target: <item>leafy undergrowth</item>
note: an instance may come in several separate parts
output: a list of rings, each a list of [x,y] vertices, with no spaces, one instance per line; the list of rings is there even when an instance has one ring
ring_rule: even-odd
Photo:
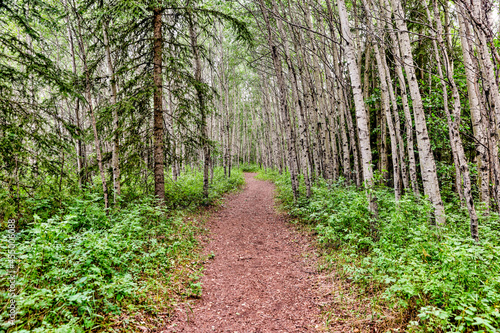
[[[199,220],[191,218],[184,210],[157,207],[153,198],[147,197],[132,203],[106,216],[100,196],[87,194],[67,202],[59,214],[44,218],[35,215],[34,221],[17,234],[16,247],[18,274],[16,281],[17,305],[17,314],[15,326],[8,324],[8,305],[7,231],[2,231],[0,295],[2,307],[0,331],[15,332],[96,332],[137,331],[143,320],[168,315],[177,301],[187,297],[198,297],[201,290],[197,281],[201,274],[198,236],[204,230]],[[202,173],[193,172],[180,178],[175,186],[169,185],[168,197],[178,200],[177,206],[189,207],[190,212],[195,205],[206,204],[197,193],[202,189]],[[241,172],[233,172],[231,179],[225,180],[220,170],[216,170],[210,194],[211,203],[223,193],[238,187],[244,183]]]
[[[174,209],[179,208],[190,210],[197,207],[210,204],[223,194],[242,185],[244,181],[242,174],[239,169],[233,169],[230,178],[225,178],[222,167],[214,169],[214,177],[212,182],[209,186],[209,191],[208,202],[203,196],[203,170],[192,169],[181,175],[176,182],[165,182],[166,196],[168,206]]]
[[[381,322],[391,320],[391,327],[399,327],[402,332],[500,332],[500,222],[497,214],[481,215],[480,226],[480,240],[477,244],[470,239],[466,212],[461,208],[451,204],[446,207],[447,225],[438,229],[429,223],[432,210],[428,202],[407,194],[396,204],[392,190],[387,188],[379,188],[375,190],[379,206],[379,217],[376,222],[378,231],[377,235],[378,241],[373,241],[370,232],[370,214],[365,193],[341,182],[330,185],[322,181],[314,185],[312,197],[293,203],[291,187],[288,175],[271,171],[260,174],[260,178],[272,180],[277,186],[279,199],[292,215],[313,226],[324,249],[324,264],[375,298],[372,303],[387,306],[400,315],[388,319],[383,312],[377,314]]]
[[[258,165],[254,164],[243,163],[245,164],[241,164],[240,167],[239,167],[242,172],[257,172],[261,169],[260,168]]]

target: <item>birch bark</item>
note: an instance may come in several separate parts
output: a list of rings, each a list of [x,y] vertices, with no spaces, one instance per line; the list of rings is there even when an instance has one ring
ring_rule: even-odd
[[[401,196],[400,181],[400,170],[398,158],[398,152],[396,135],[393,121],[390,108],[389,97],[387,83],[386,73],[378,45],[375,41],[373,45],[374,52],[377,65],[378,73],[380,77],[381,103],[382,109],[384,113],[388,128],[391,142],[391,154],[393,166],[394,188],[396,201],[399,201]],[[372,13],[371,6],[368,2],[368,0],[362,0],[363,5],[365,8],[365,12],[369,15]],[[369,29],[372,33],[376,33],[371,17],[367,17],[366,21]],[[385,136],[383,134],[381,139],[385,140]]]
[[[348,65],[355,106],[358,131],[358,136],[360,147],[364,181],[370,204],[370,210],[375,216],[377,213],[377,204],[375,196],[371,193],[373,184],[372,157],[368,127],[368,123],[366,109],[361,88],[360,71],[356,59],[354,47],[351,34],[344,0],[338,0],[338,8],[344,47]],[[375,233],[375,225],[372,224],[372,232]]]
[[[279,98],[281,113],[283,116],[283,122],[286,129],[286,137],[288,153],[288,161],[294,197],[295,201],[298,197],[298,183],[296,170],[297,162],[295,147],[295,137],[291,122],[287,98],[287,88],[284,79],[281,61],[276,43],[274,39],[268,15],[268,9],[266,8],[263,0],[259,0],[259,5],[265,21],[268,32],[267,37],[276,74],[279,91]]]
[[[469,41],[470,37],[463,18],[459,13],[458,18],[460,31],[461,47],[463,57],[466,76],[467,89],[469,104],[473,126],[474,136],[478,139],[477,149],[479,157],[478,166],[480,177],[479,176],[480,199],[485,205],[485,208],[488,209],[490,204],[489,173],[488,151],[487,126],[485,123],[486,119],[482,118],[480,103],[477,92],[479,90],[477,86],[477,77],[474,64],[471,57],[470,52]]]
[[[392,26],[388,27],[389,36],[391,40],[392,52],[396,60],[394,63],[396,73],[401,92],[402,103],[405,117],[405,124],[407,141],[407,145],[409,168],[410,179],[413,192],[418,196],[420,192],[417,177],[417,171],[415,154],[414,149],[414,138],[413,123],[410,109],[407,94],[407,88],[405,79],[401,65],[402,59],[398,39],[396,34]],[[390,11],[390,6],[387,0],[381,0],[381,10],[385,18],[386,22],[391,22]]]
[[[429,198],[434,207],[436,223],[439,225],[445,224],[444,206],[441,197],[438,181],[435,160],[431,149],[430,140],[427,128],[425,115],[418,82],[416,77],[413,58],[409,36],[408,29],[404,20],[404,14],[402,6],[399,0],[392,0],[393,7],[396,25],[399,31],[399,40],[401,49],[403,64],[407,75],[410,93],[412,98],[413,107],[413,111],[415,119],[416,130],[421,172],[424,188],[424,192]]]
[[[112,161],[114,196],[114,203],[116,206],[117,199],[121,193],[120,178],[119,155],[119,137],[118,133],[119,125],[119,119],[117,107],[117,89],[116,80],[109,42],[107,30],[108,30],[108,24],[106,20],[103,24],[103,33],[105,48],[107,68],[110,79],[111,93],[112,114],[113,128],[113,138]]]
[[[470,221],[470,230],[472,238],[478,242],[478,219],[474,205],[472,194],[470,174],[467,161],[459,132],[459,125],[461,113],[461,109],[459,93],[453,75],[448,55],[447,48],[442,38],[443,30],[436,1],[433,1],[434,19],[436,26],[436,37],[433,41],[438,72],[443,88],[444,102],[447,103],[447,87],[443,76],[439,49],[437,44],[439,43],[448,82],[451,86],[453,99],[453,113],[454,121],[451,117],[448,106],[445,104],[444,107],[448,123],[450,140],[452,148],[455,152],[459,169],[458,180],[463,182],[462,190],[464,199],[469,213]],[[426,4],[424,2],[429,19],[432,23],[432,18]]]

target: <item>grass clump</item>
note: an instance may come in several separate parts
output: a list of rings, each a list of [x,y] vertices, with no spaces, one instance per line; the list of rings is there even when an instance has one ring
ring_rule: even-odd
[[[13,326],[8,323],[9,309],[4,306],[0,315],[0,331],[15,332],[70,332],[137,331],[137,314],[145,320],[159,313],[169,313],[174,301],[190,296],[197,297],[201,292],[198,280],[201,273],[199,262],[197,237],[203,230],[201,224],[194,219],[186,217],[186,207],[191,210],[202,202],[198,193],[202,188],[202,173],[193,172],[180,178],[176,185],[169,184],[168,197],[177,200],[175,206],[184,210],[172,210],[172,203],[162,208],[157,206],[156,200],[150,195],[106,214],[103,208],[102,197],[97,194],[84,193],[80,197],[66,200],[58,213],[48,217],[35,214],[33,220],[18,232],[15,242],[18,274],[16,280],[17,320]],[[8,232],[4,230],[0,234],[2,241],[0,251],[0,304],[9,304],[9,275],[7,271]],[[231,179],[224,179],[217,169],[210,191],[210,202],[243,183],[242,173],[234,172]]]
[[[370,214],[365,193],[340,181],[334,184],[318,181],[313,188],[312,197],[294,202],[289,177],[272,171],[260,176],[273,180],[278,188],[278,197],[291,214],[312,225],[318,233],[318,240],[324,246],[325,260],[365,290],[379,290],[378,299],[402,313],[399,325],[409,332],[500,332],[500,245],[500,223],[497,213],[481,217],[480,230],[480,240],[477,244],[469,237],[467,212],[459,206],[451,205],[446,206],[447,225],[438,229],[430,223],[432,208],[428,201],[407,194],[396,204],[392,189],[380,187],[375,190],[379,205],[379,216],[377,220],[377,241],[373,240],[370,230]],[[302,184],[301,191],[305,191]]]
[[[240,165],[239,168],[242,172],[251,172],[253,173],[258,172],[262,169],[258,166],[260,165],[254,164],[244,163]]]

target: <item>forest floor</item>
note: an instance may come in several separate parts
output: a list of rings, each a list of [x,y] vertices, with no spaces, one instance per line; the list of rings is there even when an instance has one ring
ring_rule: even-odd
[[[326,318],[322,306],[331,309],[339,293],[334,293],[336,281],[331,276],[318,272],[318,254],[311,236],[288,223],[286,215],[277,213],[274,207],[274,185],[269,182],[254,179],[255,174],[245,173],[246,186],[243,191],[228,196],[224,204],[208,221],[206,227],[210,230],[209,239],[205,247],[205,253],[211,259],[206,264],[203,278],[201,279],[202,291],[200,299],[189,301],[183,304],[179,304],[171,321],[161,332],[237,332],[241,333],[260,332],[305,332],[326,331],[325,325],[326,321],[330,322],[330,332],[357,332],[361,331],[348,323],[350,310],[345,311],[340,308]]]

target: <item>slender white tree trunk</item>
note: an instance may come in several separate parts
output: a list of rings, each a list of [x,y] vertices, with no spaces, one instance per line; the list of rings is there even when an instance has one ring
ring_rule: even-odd
[[[384,113],[388,128],[391,142],[391,154],[393,166],[394,185],[395,197],[396,201],[399,201],[401,196],[400,181],[400,171],[398,157],[398,152],[396,135],[390,107],[385,67],[380,52],[379,48],[377,43],[373,43],[373,47],[379,76],[380,76],[381,104]],[[371,17],[368,17],[366,21],[369,29],[372,33],[376,33],[372,21]],[[372,12],[371,7],[367,0],[362,0],[366,13],[368,14]],[[381,140],[385,140],[385,136],[383,135]]]
[[[413,111],[415,119],[416,130],[421,172],[424,188],[424,192],[429,198],[435,209],[436,224],[440,225],[445,223],[444,206],[441,197],[437,175],[435,160],[431,148],[429,134],[427,128],[424,110],[418,82],[416,77],[408,30],[404,17],[403,9],[400,0],[392,0],[396,25],[399,31],[399,39],[404,67],[406,72],[413,105]]]
[[[463,192],[463,196],[469,213],[470,221],[470,230],[472,238],[476,241],[478,240],[478,219],[474,205],[472,194],[471,182],[468,164],[459,132],[459,125],[461,114],[461,110],[460,99],[458,89],[454,80],[453,74],[446,47],[442,38],[443,29],[436,1],[434,1],[434,20],[436,24],[436,37],[433,41],[434,50],[437,64],[438,74],[442,82],[444,102],[444,108],[448,123],[450,140],[452,149],[456,157],[459,170],[457,177],[460,184],[463,180],[463,186],[459,189]],[[443,58],[447,79],[452,88],[453,104],[453,112],[454,120],[452,120],[447,103],[448,103],[447,94],[447,87],[443,76],[440,53],[438,46],[438,42],[440,47]],[[430,23],[432,21],[432,17],[424,1]]]
[[[277,46],[274,39],[273,34],[269,20],[268,13],[263,0],[259,0],[259,2],[264,19],[266,23],[268,35],[268,42],[271,52],[274,67],[276,74],[279,91],[279,96],[281,112],[283,116],[283,123],[286,130],[286,139],[288,147],[288,162],[292,185],[293,195],[296,200],[298,196],[297,162],[295,146],[295,134],[292,125],[292,121],[288,104],[287,96],[288,94],[285,79],[284,81],[282,66]]]
[[[370,209],[373,214],[377,215],[377,204],[376,199],[372,191],[373,182],[372,157],[368,127],[368,122],[365,104],[363,98],[361,87],[360,73],[358,65],[356,61],[355,51],[349,26],[347,12],[344,0],[338,0],[338,8],[344,47],[348,65],[355,106],[358,132],[364,181],[370,204]],[[372,232],[376,232],[374,224],[372,226]]]
[[[108,29],[108,24],[106,21],[103,25],[103,36],[105,47],[106,59],[108,74],[110,76],[111,96],[112,111],[113,125],[113,138],[112,161],[114,196],[114,203],[116,206],[116,202],[121,193],[120,178],[119,155],[119,137],[118,133],[119,125],[119,119],[117,107],[117,89],[116,80],[109,42],[107,31]]]
[[[480,102],[477,92],[479,90],[477,87],[477,76],[474,69],[475,67],[470,54],[469,39],[469,35],[462,15],[459,13],[458,17],[463,58],[467,81],[467,88],[470,112],[473,125],[474,136],[478,139],[477,149],[479,157],[478,163],[479,177],[480,199],[484,204],[486,209],[489,209],[490,202],[489,175],[487,127],[486,122],[487,120],[482,117]]]
[[[396,59],[394,66],[400,87],[402,102],[405,118],[405,122],[407,145],[409,168],[410,179],[413,192],[417,195],[420,193],[418,183],[416,161],[414,149],[414,138],[413,123],[410,109],[407,94],[407,88],[405,79],[401,65],[402,60],[398,39],[392,25],[388,27],[389,35],[391,40],[392,52]],[[386,22],[392,22],[389,9],[390,5],[387,0],[381,0],[381,13],[384,15]]]

